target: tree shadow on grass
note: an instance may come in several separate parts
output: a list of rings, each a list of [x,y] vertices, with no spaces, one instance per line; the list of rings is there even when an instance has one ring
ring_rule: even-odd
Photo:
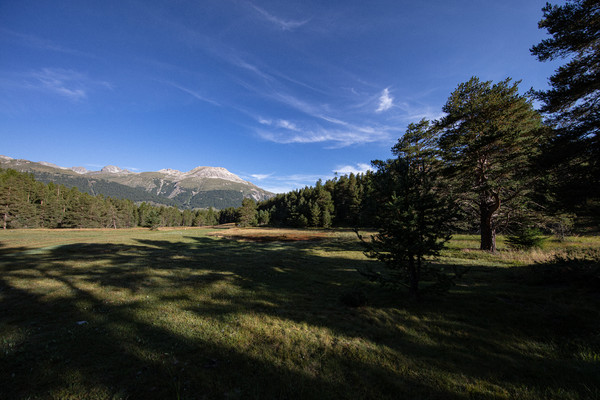
[[[505,270],[488,282],[474,277],[468,286],[459,287],[445,299],[433,298],[418,304],[405,302],[376,287],[362,284],[372,302],[369,307],[350,309],[339,303],[340,294],[362,282],[354,270],[371,261],[318,256],[313,250],[342,251],[334,242],[256,243],[200,237],[183,241],[141,240],[131,245],[101,244],[76,244],[57,247],[45,252],[12,252],[0,261],[0,320],[3,326],[0,377],[0,398],[56,397],[117,398],[400,398],[501,398],[521,388],[533,398],[562,390],[582,397],[598,389],[594,364],[567,354],[549,360],[541,348],[538,353],[528,343],[549,344],[565,336],[545,329],[550,325],[536,307],[542,306],[523,294]],[[586,333],[597,328],[597,322],[582,326]],[[480,272],[487,278],[494,274],[484,267]],[[253,324],[241,317],[250,315],[257,321]]]

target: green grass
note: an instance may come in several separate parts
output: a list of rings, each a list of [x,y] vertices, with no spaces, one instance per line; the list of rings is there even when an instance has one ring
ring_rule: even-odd
[[[543,249],[532,252],[510,252],[499,237],[499,254],[480,253],[476,236],[456,236],[439,262],[471,267],[470,272],[445,296],[431,296],[418,303],[407,301],[403,296],[365,281],[355,270],[374,262],[365,258],[353,233],[337,231],[318,241],[276,242],[233,240],[211,236],[208,229],[153,231],[144,230],[64,231],[25,230],[0,232],[0,399],[184,399],[311,398],[508,399],[600,399],[600,290],[567,283],[546,285],[526,279],[531,273],[530,263],[549,260],[554,254],[568,248],[599,248],[599,238],[572,238],[560,243],[549,240]],[[368,306],[349,309],[338,300],[345,292],[359,288],[367,294]]]

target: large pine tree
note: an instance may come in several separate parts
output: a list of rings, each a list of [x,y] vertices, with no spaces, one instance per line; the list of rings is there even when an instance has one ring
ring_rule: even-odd
[[[453,183],[453,190],[462,199],[462,204],[478,216],[481,235],[480,249],[494,252],[496,249],[496,218],[502,207],[522,205],[531,189],[531,184],[538,175],[534,169],[532,161],[539,152],[543,129],[539,113],[533,109],[531,98],[518,94],[518,82],[511,82],[510,78],[495,84],[480,81],[476,76],[463,83],[451,94],[443,108],[446,115],[437,124],[440,134],[439,144],[443,161],[449,178]]]

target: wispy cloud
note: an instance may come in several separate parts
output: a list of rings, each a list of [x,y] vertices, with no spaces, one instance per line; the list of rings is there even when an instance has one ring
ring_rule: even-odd
[[[313,117],[320,118],[327,107],[323,105],[312,104],[293,95],[289,93],[281,91],[272,91],[263,94],[264,96],[269,97],[277,101],[303,113]]]
[[[365,173],[370,170],[372,170],[371,166],[368,164],[362,163],[358,163],[355,165],[348,165],[337,167],[333,172],[344,175],[345,174],[351,174],[349,173],[358,174]]]
[[[206,97],[202,95],[195,90],[190,89],[172,82],[168,82],[166,81],[163,83],[165,83],[190,95],[198,100],[212,104],[216,106],[221,106],[221,104],[216,101]]]
[[[397,103],[397,108],[403,112],[394,118],[398,120],[412,122],[417,122],[423,118],[431,120],[439,119],[445,115],[439,108],[435,108],[429,105],[416,102],[412,101],[403,101]]]
[[[260,182],[260,187],[268,191],[275,193],[285,193],[308,186],[314,186],[319,179],[325,180],[334,178],[334,174],[326,174],[322,175],[314,174],[301,174],[281,175],[277,175],[273,173],[267,174],[252,174],[248,176]]]
[[[272,176],[274,174],[270,173],[272,174],[251,174],[250,176],[255,179],[261,181],[266,179]]]
[[[262,139],[276,143],[283,144],[299,144],[322,143],[330,143],[329,148],[338,148],[347,147],[353,145],[377,142],[390,141],[390,131],[373,129],[370,134],[366,134],[362,131],[353,130],[329,129],[321,127],[313,130],[306,130],[298,129],[294,131],[267,130],[258,128],[256,132]]]
[[[390,95],[389,90],[388,88],[385,88],[382,92],[381,96],[379,98],[379,105],[375,112],[380,113],[388,110],[393,106],[393,102],[394,98]]]
[[[398,132],[401,128],[373,122],[364,124],[357,124],[324,114],[316,105],[312,105],[289,95],[278,94],[274,96],[291,107],[308,115],[310,119],[303,121],[290,122],[289,120],[260,117],[255,118],[262,126],[254,128],[256,132],[262,139],[276,143],[287,144],[329,143],[328,148],[338,148],[369,143],[382,142],[389,142],[394,134]]]
[[[22,45],[43,50],[56,52],[78,56],[82,56],[90,58],[97,58],[95,55],[82,51],[66,47],[58,44],[50,40],[33,35],[18,32],[3,28],[0,28],[0,34],[14,39]]]
[[[300,131],[300,130],[296,124],[288,120],[282,119],[272,120],[274,119],[266,119],[258,116],[257,120],[260,124],[270,126],[277,128],[285,129],[295,131]]]
[[[306,24],[310,20],[303,20],[299,21],[291,20],[286,20],[271,13],[257,6],[252,4],[252,6],[257,13],[264,19],[270,22],[276,26],[280,29],[284,31],[291,31],[302,26]]]
[[[79,101],[87,98],[90,87],[96,86],[100,86],[110,89],[114,88],[110,83],[103,81],[97,81],[90,79],[84,74],[73,70],[57,68],[45,68],[43,69],[26,74],[24,87],[31,89],[44,90],[67,98],[73,101]]]
[[[324,105],[312,104],[289,93],[281,91],[262,92],[263,96],[277,101],[291,108],[304,114],[310,118],[303,123],[290,121],[283,119],[259,117],[254,119],[264,126],[256,128],[257,135],[266,140],[281,144],[300,143],[324,143],[329,142],[331,148],[337,148],[360,144],[389,141],[393,132],[399,129],[395,127],[387,126],[376,123],[356,124],[337,117],[329,116],[327,112],[344,113],[338,110],[337,112]],[[273,129],[264,129],[265,125]]]

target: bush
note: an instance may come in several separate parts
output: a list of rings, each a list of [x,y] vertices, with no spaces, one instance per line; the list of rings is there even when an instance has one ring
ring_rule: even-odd
[[[519,250],[525,250],[537,247],[542,247],[543,243],[547,238],[543,236],[541,232],[537,229],[533,228],[521,228],[516,231],[512,234],[507,237],[506,241],[509,247]]]

